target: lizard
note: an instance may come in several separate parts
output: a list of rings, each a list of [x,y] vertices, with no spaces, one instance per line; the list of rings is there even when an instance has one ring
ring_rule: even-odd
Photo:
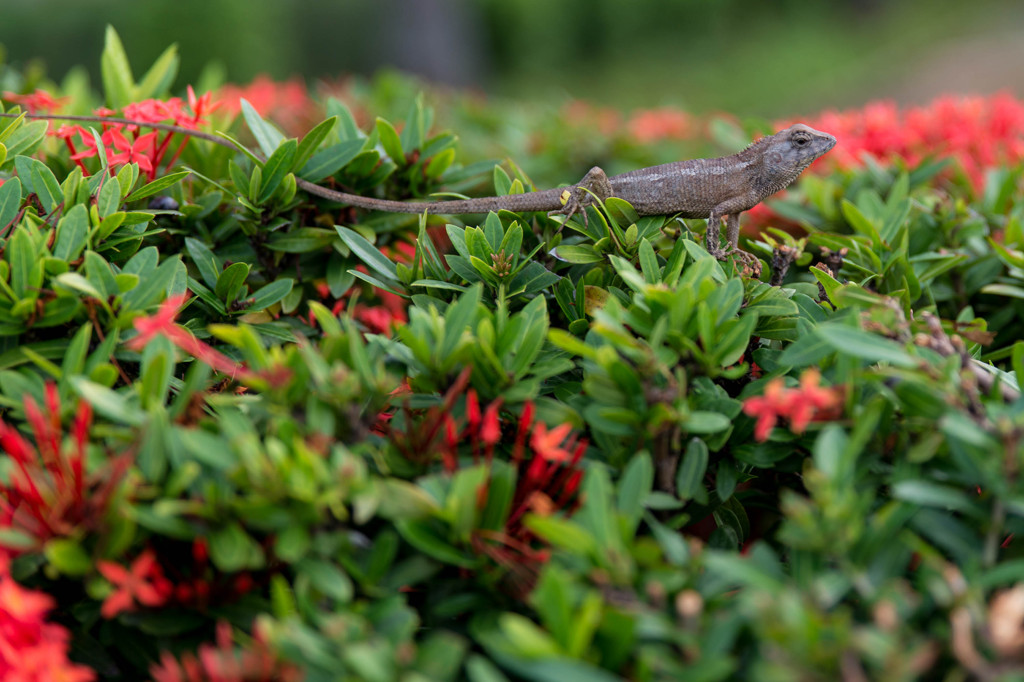
[[[569,186],[519,194],[426,202],[407,202],[369,197],[337,191],[297,178],[297,185],[311,194],[343,204],[365,209],[392,212],[443,215],[475,214],[501,210],[517,212],[545,211],[570,218],[598,200],[616,197],[631,203],[638,215],[675,215],[686,219],[706,218],[705,246],[711,255],[720,260],[735,253],[751,264],[755,272],[759,272],[759,261],[738,248],[740,214],[788,186],[813,162],[836,146],[836,137],[797,122],[774,134],[757,140],[738,153],[718,158],[684,160],[638,169],[609,177],[601,167],[595,166],[578,182]],[[233,147],[231,143],[217,136],[168,124],[143,122],[120,118],[45,114],[25,114],[26,118],[72,120],[143,126],[180,133]],[[727,247],[720,245],[720,228],[725,220]],[[12,118],[17,114],[0,114]]]

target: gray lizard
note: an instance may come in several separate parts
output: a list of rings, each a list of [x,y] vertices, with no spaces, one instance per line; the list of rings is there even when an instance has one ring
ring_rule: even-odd
[[[392,212],[423,213],[447,215],[482,213],[500,210],[521,211],[547,211],[571,217],[598,198],[618,197],[630,203],[640,215],[678,215],[684,218],[707,218],[706,247],[719,260],[738,251],[739,214],[791,184],[811,163],[834,147],[836,138],[803,124],[795,124],[775,134],[762,138],[738,153],[725,157],[679,161],[635,170],[609,177],[598,167],[592,168],[579,183],[565,187],[521,194],[435,202],[404,202],[371,198],[339,192],[302,182],[300,186],[319,196],[362,208]],[[726,221],[727,248],[720,247],[719,228],[722,218]]]
[[[372,210],[443,215],[473,214],[500,210],[523,211],[545,211],[570,217],[598,199],[617,197],[629,202],[640,215],[677,215],[684,218],[705,218],[709,221],[705,239],[707,250],[719,260],[736,253],[756,266],[756,259],[738,249],[739,214],[791,184],[812,162],[833,148],[837,140],[831,135],[798,123],[755,142],[736,154],[720,158],[684,160],[635,170],[609,177],[600,167],[593,167],[580,182],[566,187],[520,194],[434,202],[406,202],[373,198],[336,191],[297,178],[297,184],[309,193],[344,204]],[[108,117],[45,115],[26,115],[26,118],[54,119],[133,124],[185,134],[230,146],[228,142],[216,136],[167,124],[148,123]],[[720,224],[724,218],[726,225],[727,249],[720,245]]]

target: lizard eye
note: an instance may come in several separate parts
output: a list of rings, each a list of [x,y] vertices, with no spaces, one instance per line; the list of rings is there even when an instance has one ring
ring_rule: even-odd
[[[810,138],[806,135],[798,135],[793,137],[793,143],[800,147],[807,145],[810,141]]]

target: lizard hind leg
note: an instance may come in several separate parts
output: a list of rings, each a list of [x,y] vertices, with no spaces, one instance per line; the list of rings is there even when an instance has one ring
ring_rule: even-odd
[[[549,215],[565,215],[565,223],[578,213],[582,216],[585,226],[587,222],[585,207],[593,203],[595,197],[603,201],[612,195],[612,185],[605,172],[602,168],[595,166],[576,184],[565,188],[561,196],[563,203],[562,208],[549,212]]]

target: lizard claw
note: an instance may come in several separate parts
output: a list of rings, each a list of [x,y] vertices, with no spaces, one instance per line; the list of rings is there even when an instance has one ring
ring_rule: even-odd
[[[577,198],[574,193],[567,189],[568,196],[562,208],[548,212],[548,217],[560,216],[564,216],[563,226],[577,214],[581,216],[583,221],[584,227],[588,227],[588,219],[586,211],[582,204]]]
[[[741,249],[735,247],[728,249],[718,249],[708,252],[719,261],[724,261],[730,256],[736,256],[738,261],[742,264],[744,276],[759,278],[761,274],[761,262],[756,256]]]

